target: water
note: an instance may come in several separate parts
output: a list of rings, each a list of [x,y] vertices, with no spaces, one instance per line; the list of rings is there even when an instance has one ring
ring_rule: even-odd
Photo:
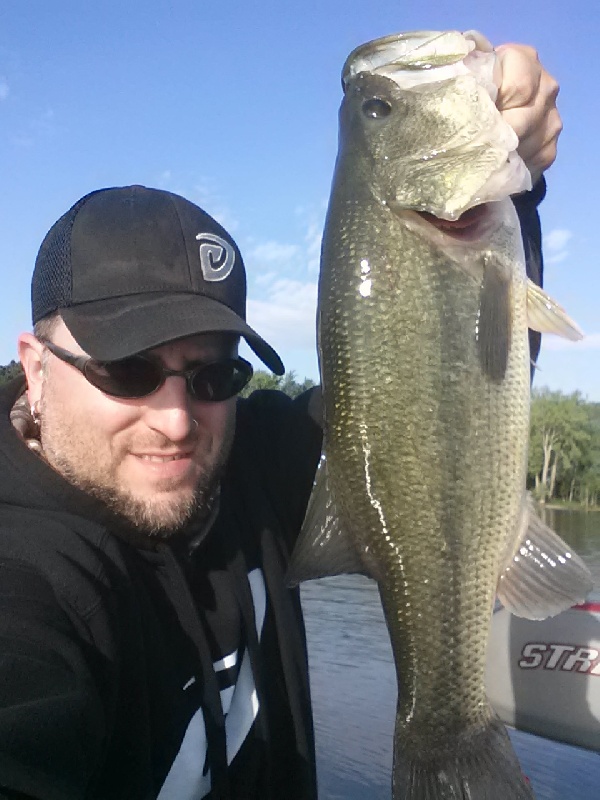
[[[393,733],[396,697],[396,680],[389,641],[375,584],[359,576],[340,576],[303,584],[302,592],[309,647],[317,748],[317,761],[320,800],[390,800]],[[538,800],[590,800],[600,797],[600,754],[550,741],[517,731],[511,731],[511,737],[524,771],[530,779]],[[550,510],[545,511],[547,520],[573,547],[589,565],[595,579],[594,599],[600,600],[600,514]]]

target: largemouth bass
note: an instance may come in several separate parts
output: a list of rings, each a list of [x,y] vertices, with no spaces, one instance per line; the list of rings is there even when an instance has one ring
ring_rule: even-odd
[[[290,573],[292,582],[344,572],[363,572],[377,581],[393,650],[399,686],[394,748],[393,795],[394,799],[511,800],[534,797],[523,778],[506,731],[487,701],[484,685],[486,650],[495,595],[515,613],[537,619],[556,613],[584,598],[593,583],[581,559],[534,515],[525,491],[529,421],[530,364],[528,326],[579,339],[581,331],[549,297],[527,280],[519,223],[510,194],[530,187],[528,172],[516,153],[517,139],[494,106],[494,54],[481,36],[428,32],[393,36],[363,45],[350,55],[344,68],[339,148],[322,247],[318,314],[320,367],[324,402],[324,454]]]

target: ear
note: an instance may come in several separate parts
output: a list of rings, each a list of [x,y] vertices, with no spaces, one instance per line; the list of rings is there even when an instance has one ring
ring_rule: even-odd
[[[18,353],[26,377],[27,385],[27,392],[30,405],[40,400],[42,391],[43,373],[43,365],[42,361],[43,349],[43,345],[32,333],[22,333],[18,339]]]

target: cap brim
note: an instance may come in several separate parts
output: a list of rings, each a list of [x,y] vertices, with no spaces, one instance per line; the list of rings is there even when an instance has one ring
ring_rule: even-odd
[[[240,317],[228,307],[211,298],[195,294],[150,294],[113,298],[75,305],[59,310],[67,327],[82,349],[95,359],[108,361],[120,359],[183,337],[204,333],[231,333],[241,335],[255,353],[271,371],[278,375],[284,375],[285,368],[277,352]]]

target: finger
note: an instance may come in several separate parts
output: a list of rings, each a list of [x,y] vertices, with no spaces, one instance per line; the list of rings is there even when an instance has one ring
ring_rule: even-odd
[[[557,139],[562,130],[562,121],[555,103],[555,94],[540,94],[530,106],[509,109],[502,112],[503,119],[513,128],[520,141],[520,148],[536,141],[541,146],[553,138]]]
[[[518,151],[532,174],[533,182],[554,162],[557,152],[557,141],[562,129],[562,122],[556,106],[556,100],[559,90],[558,83],[543,67],[534,48],[524,45],[502,45],[497,50],[502,73],[497,102],[498,107],[504,119],[513,129],[519,138]]]
[[[518,150],[523,157],[533,155],[536,149],[540,149],[546,146],[552,142],[556,143],[563,128],[562,120],[558,111],[555,107],[546,112],[537,125],[532,125],[527,127],[525,132],[520,138]],[[511,125],[511,116],[512,112],[506,112],[505,117],[506,121]],[[520,123],[519,119],[514,123],[517,127]]]
[[[535,99],[528,105],[506,109],[501,112],[504,119],[513,129],[522,142],[529,137],[534,137],[538,135],[543,139],[550,135],[558,136],[562,129],[562,123],[556,104],[556,98],[558,91],[539,92]]]
[[[494,50],[492,43],[481,32],[471,29],[462,33],[464,37],[474,42],[477,50],[487,53],[493,52]]]
[[[544,125],[538,128],[534,134],[523,138],[520,142],[518,151],[528,167],[532,175],[532,180],[535,182],[542,172],[549,168],[555,160],[557,155],[558,139],[563,128],[562,121],[557,109],[553,108],[546,117]]]
[[[541,64],[536,49],[527,45],[510,44],[497,46],[496,51],[501,72],[501,78],[496,103],[500,111],[527,106],[534,101],[539,92],[541,82],[545,72]]]

